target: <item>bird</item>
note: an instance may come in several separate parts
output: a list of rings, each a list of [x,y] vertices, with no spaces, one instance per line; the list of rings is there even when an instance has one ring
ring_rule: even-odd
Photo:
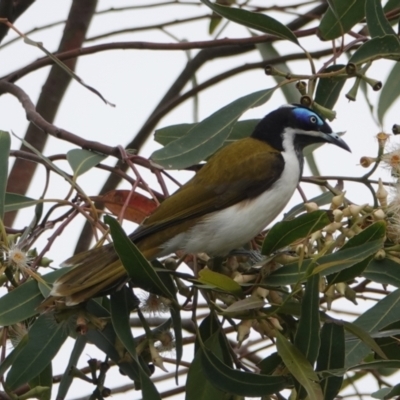
[[[288,104],[271,111],[258,123],[250,136],[234,142],[217,151],[192,178],[161,204],[129,237],[149,261],[165,256],[180,250],[187,254],[206,253],[212,256],[224,256],[251,240],[279,215],[291,198],[301,178],[304,164],[303,150],[308,144],[329,143],[351,152],[349,147],[319,114],[311,109],[297,104]],[[73,306],[105,293],[127,279],[127,274],[113,247],[111,243],[78,254],[65,261],[62,265],[74,267],[55,281],[49,296],[54,299],[63,298],[67,306]]]

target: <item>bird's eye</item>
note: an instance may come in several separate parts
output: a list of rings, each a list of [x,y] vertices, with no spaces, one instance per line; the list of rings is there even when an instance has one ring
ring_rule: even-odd
[[[317,118],[314,116],[310,116],[310,121],[312,124],[316,124],[317,122]]]

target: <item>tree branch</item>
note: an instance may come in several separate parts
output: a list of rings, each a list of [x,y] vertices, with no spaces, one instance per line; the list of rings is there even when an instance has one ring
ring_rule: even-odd
[[[56,65],[53,65],[40,94],[37,104],[35,113],[32,112],[32,107],[30,107],[30,114],[33,119],[26,132],[24,139],[39,151],[42,152],[47,141],[47,135],[43,135],[42,130],[46,133],[50,132],[37,125],[34,121],[44,122],[37,118],[40,115],[51,124],[54,120],[61,102],[72,79],[70,75]],[[71,7],[59,48],[61,52],[81,47],[97,4],[97,0],[87,0],[83,2],[79,0],[74,0]],[[28,162],[22,159],[16,159],[9,176],[7,191],[24,195],[27,191],[36,169],[36,165]],[[5,224],[11,227],[18,212],[7,213]],[[77,58],[71,58],[64,63],[72,70],[75,69]],[[21,150],[25,151],[29,151],[22,143]]]

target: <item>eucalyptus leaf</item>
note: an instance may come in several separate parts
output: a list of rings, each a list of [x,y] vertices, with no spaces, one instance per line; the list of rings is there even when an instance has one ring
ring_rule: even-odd
[[[116,346],[118,342],[117,336],[113,328],[110,324],[107,324],[105,328],[101,330],[89,330],[86,335],[89,341],[95,345],[99,349],[106,354],[109,358],[115,362],[124,374],[128,376],[131,380],[140,381],[140,376],[136,366],[133,363],[123,359],[121,359],[119,352]]]
[[[123,345],[133,359],[137,361],[136,345],[134,340],[129,322],[130,314],[132,310],[131,297],[133,293],[129,294],[127,286],[111,294],[111,299],[110,303],[111,309],[111,319],[115,332]]]
[[[344,85],[346,81],[346,77],[338,77],[334,76],[325,78],[322,76],[318,81],[315,97],[315,102],[324,107],[332,110],[334,107],[339,97]],[[340,70],[346,67],[345,65],[339,64],[331,65],[322,72],[327,73]]]
[[[142,367],[138,359],[136,351],[136,345],[132,333],[129,321],[130,313],[132,309],[132,294],[126,286],[120,290],[113,293],[112,292],[110,306],[111,304],[111,320],[116,333],[121,342],[132,358],[139,373],[143,398],[147,398],[156,400],[161,398],[154,384]]]
[[[296,36],[289,28],[275,19],[265,14],[251,12],[244,9],[223,6],[206,0],[200,0],[215,12],[220,15],[230,20],[253,29],[255,29],[268,34],[274,35],[282,39],[286,39],[296,44],[299,44]]]
[[[323,400],[324,398],[321,388],[318,383],[319,378],[306,358],[300,350],[286,339],[279,331],[276,331],[277,338],[276,339],[276,344],[278,352],[288,370],[306,391],[310,400]]]
[[[203,371],[210,382],[217,388],[222,391],[232,393],[239,396],[258,397],[264,396],[278,392],[288,386],[288,382],[286,378],[282,376],[269,376],[256,374],[233,369],[225,364],[211,351],[206,348],[199,349],[201,353],[201,360],[203,367]]]
[[[360,65],[370,61],[382,58],[390,59],[395,60],[400,60],[400,42],[399,38],[395,35],[386,35],[382,37],[376,37],[366,42],[354,52],[349,61],[349,63]]]
[[[190,123],[181,124],[175,125],[170,126],[156,130],[154,138],[157,142],[165,146],[174,141],[186,135],[189,131],[195,127],[199,123],[188,124]],[[256,126],[260,121],[260,119],[252,119],[246,120],[238,121],[234,124],[232,130],[227,138],[224,142],[222,146],[223,147],[237,140],[245,138],[250,136]]]
[[[35,322],[29,330],[28,335],[28,341],[16,358],[11,367],[6,379],[7,385],[13,390],[25,383],[36,377],[40,372],[44,370],[55,356],[68,336],[68,331],[63,324],[58,324],[54,319],[43,313]]]
[[[362,274],[365,278],[381,284],[389,284],[400,288],[400,264],[393,260],[389,258],[385,258],[384,260],[378,260],[372,259],[372,260]]]
[[[317,361],[317,371],[343,368],[345,360],[345,343],[344,328],[343,324],[332,322],[325,322],[321,330],[321,345]],[[320,382],[324,395],[324,400],[334,400],[339,392],[343,381],[343,376],[332,376],[322,379]]]
[[[270,254],[302,238],[305,238],[316,231],[321,229],[331,222],[327,212],[322,210],[318,210],[311,213],[304,214],[292,220],[279,222],[270,229],[264,240],[262,248],[262,254]]]
[[[5,200],[6,193],[6,189],[8,177],[8,171],[9,155],[11,144],[11,138],[9,132],[4,131],[0,130],[0,219],[3,220],[4,218],[4,214],[6,211],[6,198]]]
[[[357,318],[353,323],[371,335],[372,334],[392,323],[400,320],[400,289],[397,289],[383,298]],[[370,348],[361,341],[359,340],[348,342],[346,342],[346,366],[350,366],[358,364],[363,360],[366,355],[370,353]]]
[[[235,281],[231,278],[227,276],[217,272],[215,272],[207,268],[203,268],[199,273],[198,281],[207,285],[210,285],[225,292],[238,296],[242,295],[242,289],[240,285]]]
[[[349,322],[344,322],[344,325],[345,329],[357,337],[365,344],[369,347],[383,359],[387,359],[387,357],[380,347],[379,346],[374,340],[369,333],[364,330],[357,325]]]
[[[113,218],[109,216],[105,216],[104,220],[110,227],[110,232],[113,240],[114,246],[130,278],[131,278],[135,285],[147,291],[169,298],[173,298],[175,294],[169,291],[158,274],[125,233],[117,221]]]
[[[33,206],[37,204],[39,200],[32,199],[32,198],[17,194],[11,193],[6,193],[5,196],[5,212],[17,211],[17,210],[28,207]]]
[[[207,379],[203,368],[202,359],[202,350],[196,351],[196,353],[194,358],[190,365],[189,370],[187,375],[185,399],[188,400],[210,400],[208,399],[222,400],[226,400],[226,392],[218,389]],[[209,350],[213,352],[220,360],[223,360],[223,351],[221,347],[220,334],[213,334],[205,340],[205,344]]]
[[[330,0],[328,9],[321,20],[318,30],[318,35],[324,40],[332,40],[338,38],[352,29],[351,28],[363,19],[365,15],[365,0]]]
[[[182,169],[192,165],[196,164],[212,155],[215,151],[221,147],[230,134],[236,121],[243,113],[249,109],[263,104],[270,99],[276,87],[269,89],[263,90],[247,95],[236,100],[219,110],[195,126],[184,136],[170,143],[163,148],[154,152],[151,158],[155,163],[162,166],[167,169]]]
[[[366,16],[367,24],[369,32],[372,38],[377,37],[383,36],[387,34],[395,34],[389,22],[386,18],[382,7],[381,0],[366,0],[365,4]]]
[[[51,400],[51,395],[53,384],[53,380],[52,365],[50,362],[45,368],[39,375],[34,378],[30,380],[29,385],[31,389],[38,388],[48,388],[48,390],[40,390],[41,394],[40,396],[40,400]]]
[[[104,160],[107,156],[96,153],[95,152],[82,149],[73,149],[67,152],[67,160],[71,167],[74,173],[75,178],[76,177],[83,174]]]
[[[68,391],[73,381],[73,377],[70,371],[72,367],[76,367],[80,357],[87,343],[87,339],[85,335],[79,335],[76,339],[72,350],[70,356],[69,360],[61,379],[58,390],[57,395],[57,399],[65,399],[68,393]]]
[[[224,310],[224,313],[235,312],[245,311],[248,310],[259,309],[263,307],[265,303],[264,300],[256,296],[250,296],[243,299],[239,300],[233,303]]]
[[[379,122],[383,124],[384,117],[389,108],[390,108],[400,95],[399,87],[400,83],[400,62],[396,62],[393,67],[384,83],[382,88],[380,92],[377,109],[377,114]]]
[[[38,314],[37,308],[44,299],[38,287],[37,281],[33,280],[29,280],[0,298],[0,326],[9,326],[25,320]]]
[[[320,345],[320,327],[319,304],[319,284],[320,278],[318,274],[309,277],[306,283],[304,293],[301,304],[301,313],[294,340],[294,345],[299,349],[312,366],[317,358]]]

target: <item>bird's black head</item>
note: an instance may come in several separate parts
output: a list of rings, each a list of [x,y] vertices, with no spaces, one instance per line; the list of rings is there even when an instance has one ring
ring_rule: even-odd
[[[289,145],[293,144],[296,149],[301,151],[306,146],[317,143],[329,143],[334,144],[346,150],[350,151],[348,145],[341,139],[337,133],[333,133],[331,127],[314,111],[306,107],[295,104],[281,107],[273,111],[264,117],[259,123],[252,134],[252,137],[266,142],[278,150],[285,151],[285,142]]]

